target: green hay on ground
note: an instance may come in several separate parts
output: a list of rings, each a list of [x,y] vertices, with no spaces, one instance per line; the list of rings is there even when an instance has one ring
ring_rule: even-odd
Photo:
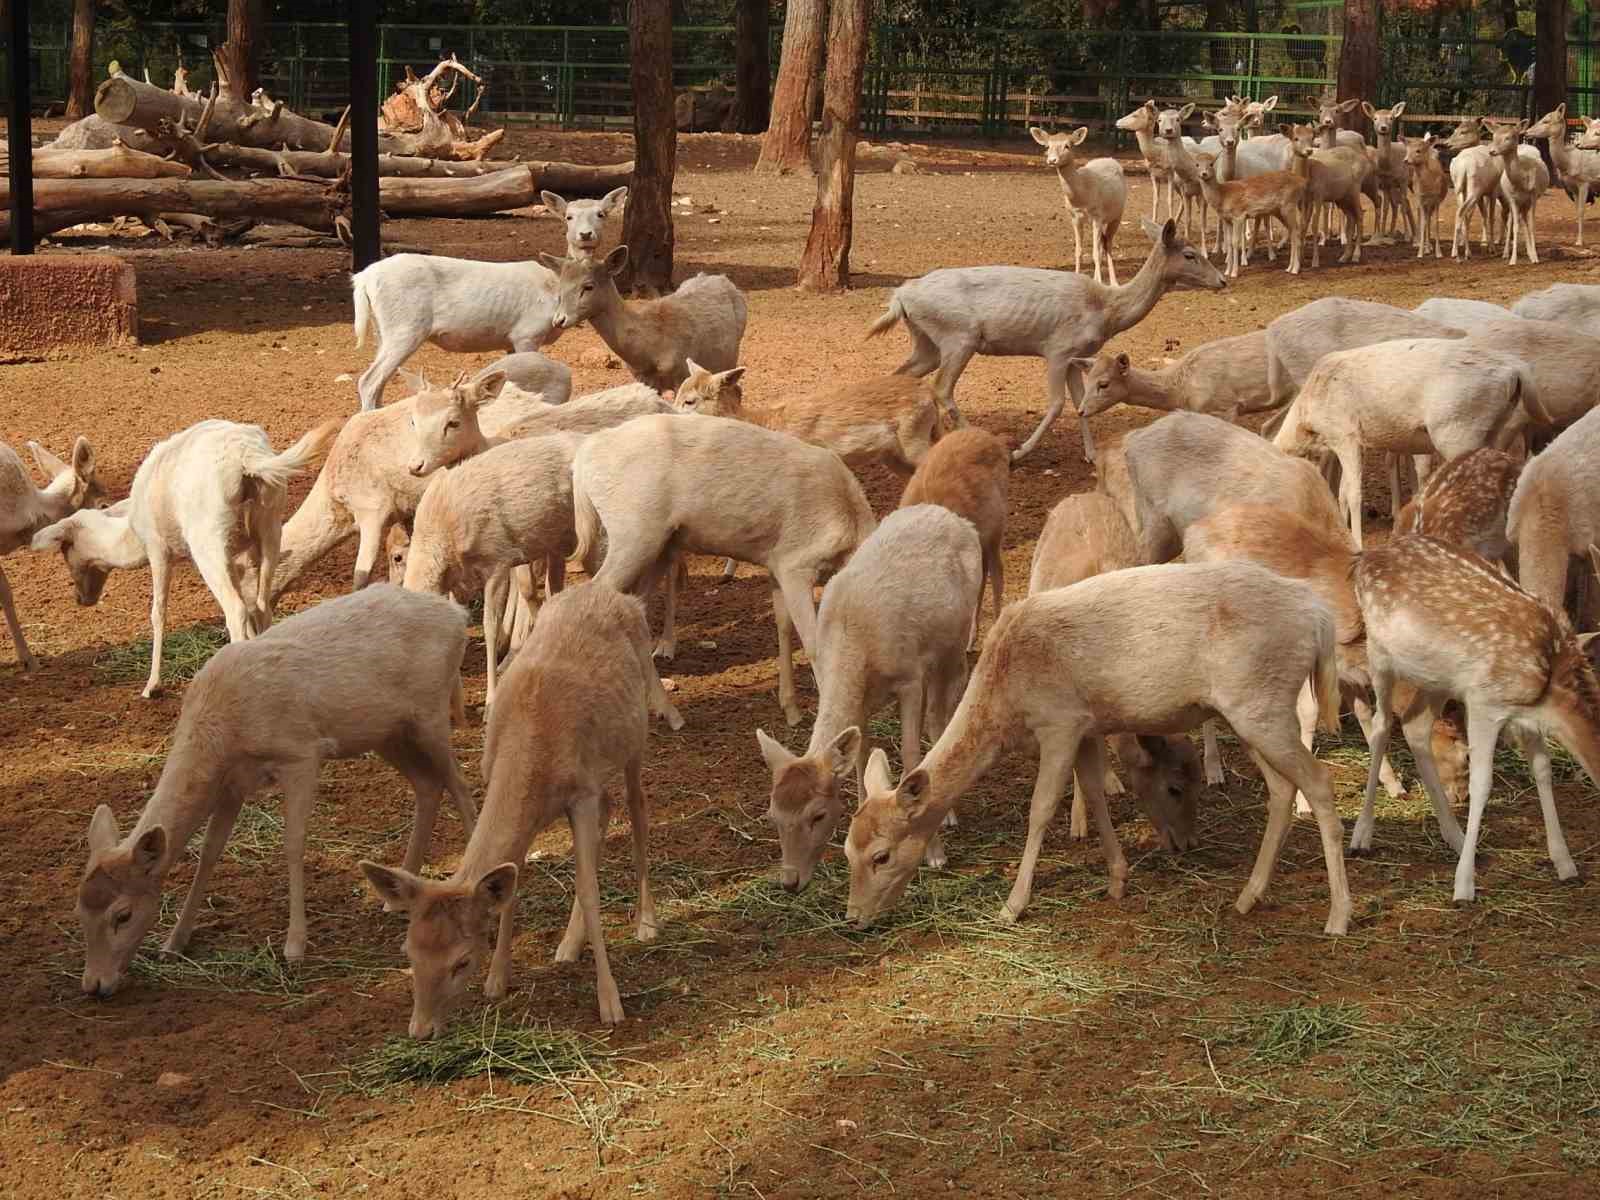
[[[223,627],[202,624],[167,633],[163,639],[162,678],[167,682],[192,680],[216,652],[229,643]],[[94,668],[101,681],[112,683],[140,682],[147,678],[150,669],[152,638],[145,637],[119,647],[110,648],[95,660]]]
[[[596,1040],[567,1030],[503,1021],[499,1010],[486,1007],[477,1021],[458,1022],[442,1036],[427,1040],[393,1037],[374,1048],[349,1068],[350,1085],[369,1095],[402,1084],[438,1084],[487,1075],[521,1083],[550,1083],[573,1077],[593,1078],[609,1066],[611,1052]]]
[[[1283,1063],[1301,1062],[1349,1038],[1361,1027],[1362,1011],[1354,1005],[1336,1003],[1312,1005],[1297,1004],[1261,1013],[1237,1030],[1233,1039],[1253,1046],[1251,1057],[1260,1060]]]

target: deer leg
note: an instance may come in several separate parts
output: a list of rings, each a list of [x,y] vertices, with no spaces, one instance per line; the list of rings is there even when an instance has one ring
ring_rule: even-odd
[[[940,360],[938,344],[921,331],[909,325],[907,327],[912,339],[912,349],[910,354],[893,373],[910,375],[919,379],[938,369]]]
[[[1468,821],[1463,845],[1456,872],[1453,899],[1458,903],[1469,903],[1475,899],[1475,856],[1484,811],[1493,781],[1493,759],[1502,721],[1494,717],[1485,717],[1469,707],[1467,714],[1470,772]]]
[[[387,516],[384,512],[365,511],[357,515],[358,545],[353,578],[353,590],[358,591],[366,587],[370,581],[373,568],[382,547]]]
[[[1072,226],[1074,237],[1074,273],[1081,273],[1082,259],[1082,215],[1069,208],[1069,219]],[[1096,282],[1099,282],[1097,270],[1096,275]]]
[[[1547,843],[1547,850],[1559,879],[1565,882],[1577,878],[1579,871],[1570,854],[1561,829],[1553,791],[1549,752],[1543,735],[1535,730],[1516,729],[1514,735],[1531,766],[1539,796]]]
[[[511,963],[511,946],[513,938],[516,904],[513,897],[506,903],[498,918],[496,939],[489,970],[483,986],[483,993],[486,1000],[493,1002],[503,1000],[509,991]]]
[[[307,938],[305,908],[304,853],[307,823],[315,797],[319,764],[315,759],[294,765],[280,774],[284,791],[284,850],[288,869],[290,919],[283,950],[286,961],[295,962],[304,958]]]
[[[380,333],[380,345],[373,361],[357,380],[358,392],[362,411],[370,411],[377,408],[386,385],[404,363],[422,344],[422,339],[410,344],[398,341],[391,342],[383,339]]]
[[[152,631],[151,669],[143,695],[146,699],[153,697],[159,690],[164,638],[165,616],[171,581],[171,565],[164,546],[156,548],[150,555],[152,590],[151,624]]]
[[[1085,461],[1094,462],[1096,453],[1089,421],[1081,412],[1083,389],[1081,371],[1071,359],[1047,358],[1047,408],[1044,416],[1034,430],[1013,453],[1013,462],[1022,459],[1037,446],[1046,432],[1064,410],[1070,392],[1075,408],[1079,408],[1080,428],[1083,440]]]
[[[656,938],[659,927],[648,877],[648,834],[649,816],[647,800],[643,788],[640,762],[636,759],[627,764],[625,771],[625,794],[632,832],[632,850],[638,896],[638,917],[635,937],[640,941],[651,941]]]
[[[898,698],[901,727],[901,771],[908,771],[922,759],[922,718],[929,687],[922,678],[899,689]],[[940,834],[936,831],[925,846],[924,863],[931,869],[943,869],[947,864],[947,857]],[[860,786],[859,795],[865,796],[864,786]],[[861,749],[865,752],[864,740]]]
[[[242,796],[225,791],[218,795],[217,804],[207,822],[206,834],[198,866],[176,923],[163,944],[162,952],[166,954],[182,954],[187,947],[211,874],[220,858],[243,802]]]
[[[1224,784],[1225,778],[1217,741],[1215,718],[1209,718],[1203,723],[1202,730],[1205,777],[1207,785],[1219,785]]]
[[[231,642],[246,640],[250,637],[250,611],[239,589],[233,565],[224,548],[201,539],[197,539],[190,549],[191,560],[222,610]]]
[[[976,345],[966,340],[944,349],[939,366],[935,391],[953,427],[960,427],[964,422],[954,402],[954,392],[959,379],[977,350]]]
[[[1417,767],[1418,775],[1429,798],[1439,825],[1441,837],[1450,848],[1459,854],[1463,845],[1463,835],[1441,781],[1432,747],[1432,735],[1443,706],[1436,698],[1419,695],[1409,710],[1401,715],[1402,730]]]
[[[1579,182],[1579,192],[1577,202],[1577,235],[1576,244],[1581,248],[1584,244],[1584,219],[1590,191],[1590,182],[1586,179]]]
[[[14,604],[13,597],[4,571],[0,568],[0,609],[3,613],[17,652],[19,663],[24,672],[31,672],[37,669],[38,662],[27,645]]]
[[[1360,446],[1341,445],[1336,452],[1341,470],[1340,490],[1349,515],[1352,537],[1357,551],[1361,550],[1363,545],[1362,536],[1363,521]]]
[[[1374,695],[1374,702],[1370,729],[1366,730],[1369,747],[1369,772],[1361,811],[1351,832],[1349,847],[1351,853],[1370,850],[1375,819],[1375,800],[1381,762],[1385,760],[1392,724],[1392,691],[1394,680],[1387,670],[1375,663],[1371,663],[1371,678]]]
[[[251,636],[257,636],[267,631],[271,623],[273,597],[272,584],[281,556],[282,530],[281,515],[274,513],[261,521],[259,530],[260,556],[254,599],[250,616]]]
[[[784,712],[786,721],[791,728],[799,725],[801,714],[796,699],[793,671],[793,645],[795,626],[782,589],[775,580],[772,589],[772,601],[778,636],[779,703]]]
[[[591,796],[576,802],[569,813],[573,837],[577,879],[576,889],[588,942],[594,954],[599,1015],[602,1023],[613,1026],[625,1019],[620,996],[610,968],[599,915],[600,897],[598,882],[598,863],[603,831],[599,822],[600,798]]]
[[[1373,709],[1363,696],[1358,695],[1351,700],[1351,708],[1370,748],[1372,737]],[[1387,758],[1380,758],[1379,779],[1388,795],[1392,798],[1402,795],[1405,790]]]
[[[494,576],[484,590],[483,627],[487,663],[486,668],[486,708],[493,705],[496,689],[500,621],[502,606],[510,590],[510,571],[502,566],[495,571]]]
[[[1054,816],[1077,757],[1081,735],[1074,729],[1047,728],[1039,730],[1040,757],[1038,774],[1030,807],[1028,834],[1016,881],[999,914],[999,919],[1005,923],[1014,923],[1024,911],[1031,896],[1034,874],[1047,827]],[[1107,813],[1102,832],[1108,829],[1113,842],[1116,836]],[[1121,890],[1117,880],[1113,879],[1114,895],[1120,896]],[[1103,793],[1099,798],[1099,807],[1104,810]]]

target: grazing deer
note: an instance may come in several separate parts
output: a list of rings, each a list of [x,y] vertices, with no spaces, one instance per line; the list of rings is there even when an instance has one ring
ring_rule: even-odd
[[[1337,724],[1338,694],[1334,617],[1309,588],[1249,563],[1146,566],[1099,576],[1069,588],[1041,593],[1008,607],[989,636],[956,715],[920,765],[893,784],[882,759],[874,756],[866,775],[867,796],[852,822],[845,847],[851,870],[848,918],[863,927],[897,903],[922,858],[925,846],[961,794],[992,766],[1008,737],[1025,729],[1036,737],[1041,752],[1022,863],[999,919],[1014,923],[1027,906],[1044,837],[1073,767],[1089,794],[1107,861],[1110,897],[1122,897],[1129,869],[1105,805],[1101,737],[1112,732],[1178,733],[1214,714],[1227,720],[1261,766],[1269,788],[1268,824],[1250,877],[1235,906],[1247,913],[1263,898],[1292,818],[1295,787],[1307,794],[1317,818],[1328,871],[1331,902],[1325,933],[1344,934],[1352,911],[1340,843],[1341,831],[1327,774],[1301,743],[1294,711],[1301,684],[1312,677],[1326,727]]]
[[[1561,880],[1576,878],[1577,868],[1565,844],[1555,805],[1546,735],[1552,735],[1573,753],[1593,783],[1600,787],[1600,681],[1569,627],[1557,611],[1516,586],[1483,559],[1425,536],[1402,536],[1360,556],[1352,576],[1364,623],[1376,703],[1371,768],[1362,811],[1351,837],[1351,850],[1371,847],[1377,760],[1390,739],[1391,693],[1399,680],[1416,686],[1419,696],[1400,721],[1436,813],[1444,841],[1459,852],[1453,899],[1468,903],[1475,897],[1475,852],[1493,776],[1493,757],[1502,730],[1507,730],[1530,762],[1540,800],[1550,857]],[[1440,786],[1426,734],[1445,700],[1459,700],[1466,709],[1470,752],[1469,815],[1464,837]]]
[[[485,802],[459,866],[447,880],[424,879],[411,870],[361,861],[361,871],[390,908],[409,913],[405,948],[412,972],[413,1008],[408,1031],[414,1039],[441,1034],[452,1009],[481,964],[487,919],[497,918],[498,928],[484,994],[492,1002],[508,994],[519,869],[535,836],[564,814],[571,828],[577,882],[569,923],[555,954],[556,962],[576,962],[586,943],[594,953],[599,1016],[609,1026],[626,1016],[608,960],[600,918],[598,867],[611,807],[606,784],[620,770],[633,832],[633,857],[639,897],[636,937],[652,941],[658,931],[647,866],[648,810],[642,784],[642,762],[652,711],[678,719],[654,672],[643,603],[591,581],[560,593],[541,609],[526,645],[512,661],[491,714],[484,746]]]
[[[868,749],[863,731],[870,716],[892,698],[898,699],[902,762],[912,766],[922,758],[922,724],[925,713],[934,739],[943,733],[968,676],[965,644],[983,591],[982,552],[972,523],[938,505],[924,504],[891,512],[826,586],[818,613],[816,671],[819,682],[818,711],[806,751],[798,757],[758,728],[757,740],[773,781],[768,816],[778,833],[781,855],[780,883],[789,892],[805,888],[843,813],[842,780],[854,774],[859,792]],[[928,843],[925,861],[934,868],[946,864],[942,843],[937,836]]]
[[[200,859],[180,914],[163,947],[167,953],[184,953],[207,888],[243,804],[264,787],[284,792],[284,845],[288,868],[290,915],[283,956],[297,962],[307,949],[303,847],[322,762],[377,753],[407,777],[415,792],[415,818],[404,863],[414,873],[426,858],[441,792],[448,792],[469,831],[477,811],[451,751],[450,726],[461,707],[459,670],[466,641],[466,612],[451,601],[380,585],[309,608],[253,639],[224,647],[202,669],[188,688],[159,781],[133,828],[123,837],[110,807],[99,805],[88,828],[89,857],[77,897],[85,945],[84,993],[104,997],[116,991],[145,934],[160,913],[163,882],[200,826],[207,828]]]
[[[1401,509],[1394,522],[1394,533],[1422,534],[1474,552],[1489,560],[1504,560],[1511,548],[1507,533],[1507,514],[1523,465],[1517,458],[1501,450],[1484,447],[1455,458],[1428,476],[1420,491]]]
[[[36,463],[51,480],[44,489],[35,487],[20,457],[6,445],[0,442],[0,557],[29,542],[39,530],[83,508],[97,506],[104,494],[96,473],[94,452],[87,438],[81,436],[75,441],[70,464],[61,460],[32,440],[27,445]],[[32,672],[38,664],[25,641],[6,576],[0,568],[0,603],[23,671]]]

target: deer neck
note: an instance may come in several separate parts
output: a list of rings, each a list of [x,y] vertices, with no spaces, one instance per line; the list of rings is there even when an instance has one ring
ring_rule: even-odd
[[[224,780],[218,778],[218,766],[227,746],[220,729],[210,725],[202,730],[185,729],[169,754],[156,789],[123,843],[124,847],[131,847],[150,829],[160,826],[166,833],[165,857],[159,866],[158,876],[164,876],[173,864],[184,855],[188,842],[210,816],[222,798]]]
[[[1178,393],[1180,364],[1175,364],[1152,370],[1130,366],[1123,376],[1125,395],[1121,402],[1153,409],[1172,411],[1180,408]]]
[[[113,516],[96,513],[83,526],[79,536],[79,542],[89,547],[99,565],[119,569],[137,568],[148,563],[148,551],[133,529],[127,515]]]
[[[819,646],[817,661],[817,673],[822,682],[817,713],[806,756],[816,756],[837,736],[850,726],[861,724],[866,716],[867,683],[865,670],[856,655],[829,655]],[[861,728],[862,737],[866,737],[867,729]]]
[[[1165,253],[1163,245],[1158,240],[1136,276],[1126,285],[1100,288],[1105,325],[1103,341],[1141,321],[1153,308],[1166,289],[1167,283],[1164,277]]]
[[[564,785],[570,793],[571,781],[551,777],[553,773],[526,739],[516,734],[500,735],[498,730],[489,735],[495,752],[483,806],[458,867],[449,880],[454,883],[473,883],[503,862],[522,864],[533,839],[561,809],[555,798]],[[515,704],[514,700],[505,696],[499,704]]]
[[[1161,167],[1167,166],[1164,156],[1159,153],[1155,136],[1146,128],[1138,128],[1133,131],[1142,156],[1146,161],[1147,165],[1155,165]]]
[[[608,281],[600,294],[602,303],[589,317],[590,323],[610,348],[617,352],[626,361],[629,355],[623,352],[622,346],[632,347],[638,342],[642,320],[635,307],[625,302],[613,282]]]
[[[1595,710],[1597,700],[1594,696],[1587,699],[1568,687],[1554,688],[1547,704],[1552,730],[1558,738],[1578,760],[1594,786],[1600,787],[1600,713]]]
[[[282,526],[280,559],[273,580],[274,600],[299,578],[309,566],[356,528],[346,508],[333,502],[329,480],[330,469],[325,466],[303,502]]]
[[[1078,180],[1078,171],[1075,165],[1064,166],[1059,164],[1055,168],[1059,182],[1067,201],[1077,207],[1079,204],[1076,192],[1076,187]]]
[[[1563,119],[1548,136],[1551,159],[1564,174],[1568,173],[1572,170],[1577,156],[1568,139],[1568,131]]]
[[[1325,150],[1330,150],[1337,147],[1337,126],[1330,126],[1325,129],[1319,129],[1317,141],[1318,148]]]
[[[30,530],[30,534],[71,514],[75,510],[71,497],[76,480],[72,472],[60,472],[44,489],[33,489],[30,505],[28,499],[24,499],[24,512],[31,511],[33,515]]]
[[[921,763],[930,779],[930,808],[940,819],[953,808],[959,797],[981,778],[999,756],[1012,722],[1012,715],[999,670],[983,671],[985,664],[980,660],[979,668],[946,729]]]

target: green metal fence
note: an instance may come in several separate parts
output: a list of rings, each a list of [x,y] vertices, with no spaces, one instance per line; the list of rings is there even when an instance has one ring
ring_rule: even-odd
[[[1146,97],[1211,105],[1236,92],[1252,98],[1279,97],[1278,111],[1291,116],[1306,112],[1337,72],[1340,38],[1324,33],[1014,29],[958,30],[884,25],[874,29],[865,83],[864,124],[870,137],[895,132],[960,132],[1000,138],[1033,123],[1086,123],[1104,128]],[[385,95],[409,66],[419,70],[451,52],[488,81],[485,110],[499,119],[522,119],[566,128],[626,125],[631,119],[626,28],[587,26],[492,26],[380,25],[380,85]],[[1413,115],[1525,114],[1532,89],[1518,49],[1502,39],[1392,36],[1385,29],[1380,103],[1404,100]],[[347,33],[343,23],[269,24],[262,83],[273,97],[311,114],[336,113],[348,95]],[[226,36],[219,21],[103,28],[96,39],[97,78],[114,58],[127,73],[167,85],[180,62],[189,68],[193,87],[208,88],[212,72],[210,50]],[[693,26],[674,29],[675,83],[681,88],[733,80],[734,32],[732,26]],[[66,30],[43,28],[34,33],[35,96],[48,101],[66,94]],[[1597,41],[1569,43],[1569,106],[1574,115],[1600,113],[1600,83],[1593,69]],[[462,86],[454,101],[464,108],[473,91]]]

